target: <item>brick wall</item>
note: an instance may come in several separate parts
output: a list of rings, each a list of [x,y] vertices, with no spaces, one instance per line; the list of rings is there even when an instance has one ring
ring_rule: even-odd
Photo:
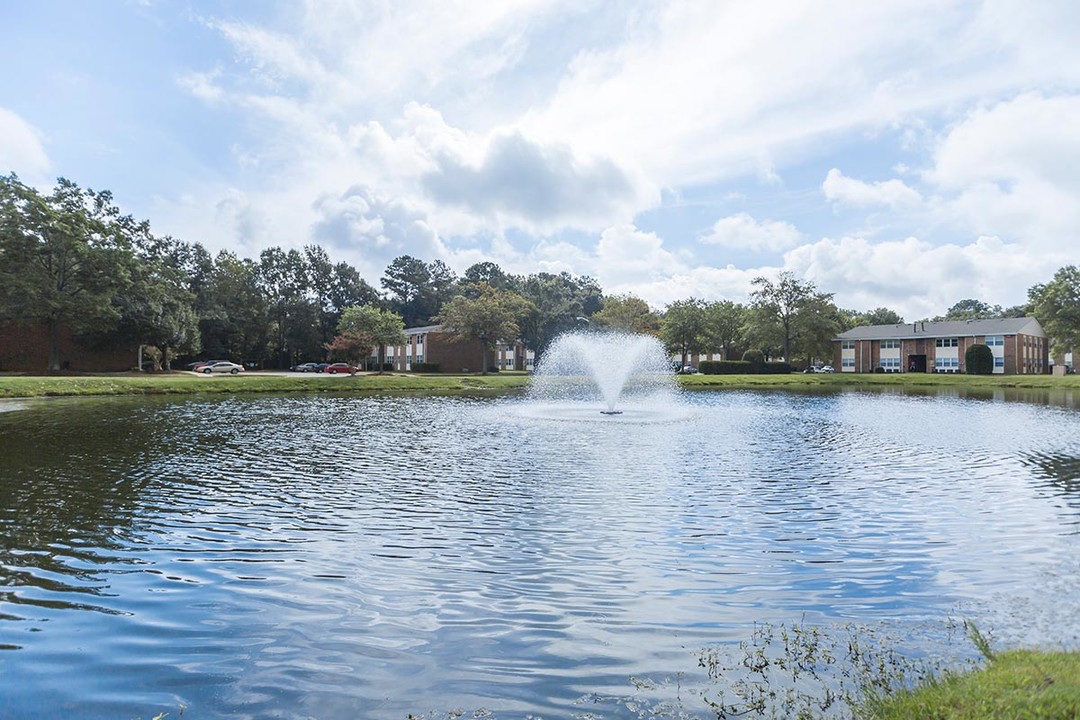
[[[43,373],[48,370],[48,340],[46,327],[42,324],[9,323],[0,323],[0,371]],[[59,335],[59,355],[62,369],[74,372],[116,372],[129,370],[135,367],[138,361],[138,345],[134,344],[119,347],[93,348],[77,342],[69,329],[61,328]]]

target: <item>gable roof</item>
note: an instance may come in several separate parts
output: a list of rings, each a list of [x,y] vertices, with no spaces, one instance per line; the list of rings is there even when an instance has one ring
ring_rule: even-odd
[[[923,338],[960,337],[1025,334],[1038,337],[1047,337],[1036,318],[1030,317],[998,319],[910,323],[857,327],[840,334],[834,340],[916,339]]]
[[[442,328],[441,323],[436,325],[432,325],[409,328],[405,328],[404,332],[409,335],[429,333],[432,332],[439,332]]]

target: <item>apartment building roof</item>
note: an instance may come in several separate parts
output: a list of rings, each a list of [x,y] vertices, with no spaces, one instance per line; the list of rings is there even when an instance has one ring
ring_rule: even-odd
[[[423,334],[441,331],[442,327],[439,323],[435,325],[430,325],[410,328],[406,328],[404,332],[411,335],[418,334]]]
[[[1021,333],[1038,337],[1047,337],[1036,318],[1030,317],[1017,318],[934,322],[929,321],[910,323],[857,327],[840,334],[833,340],[859,340],[908,339],[1000,335],[1013,335]]]

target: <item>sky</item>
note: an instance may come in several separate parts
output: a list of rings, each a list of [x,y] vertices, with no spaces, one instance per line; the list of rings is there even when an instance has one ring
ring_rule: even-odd
[[[1025,302],[1027,289],[1080,257],[1080,4],[1072,0],[832,2],[828,0],[727,1],[464,0],[307,0],[1,0],[0,22],[0,170],[47,191],[60,176],[96,190],[111,190],[123,211],[149,220],[155,233],[254,258],[266,247],[324,246],[333,260],[350,262],[376,287],[385,267],[399,254],[444,262],[459,273],[478,261],[493,261],[510,273],[562,272],[595,277],[608,294],[634,293],[658,309],[681,298],[747,301],[754,278],[791,271],[850,310],[890,307],[909,320],[932,317],[965,297],[1010,307]]]

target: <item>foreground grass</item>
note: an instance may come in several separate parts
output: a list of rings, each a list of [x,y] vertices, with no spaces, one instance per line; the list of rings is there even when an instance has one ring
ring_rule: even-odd
[[[159,374],[130,374],[67,376],[0,376],[0,398],[23,398],[51,396],[154,394],[317,392],[408,393],[500,392],[524,388],[530,383],[528,374],[508,372],[487,375],[362,374],[355,376],[294,375],[290,376],[250,373],[237,376],[207,376],[184,372]],[[1057,377],[1042,375],[983,376],[919,374],[790,374],[786,375],[706,375],[678,376],[681,386],[689,390],[772,388],[809,391],[842,387],[869,388],[952,388],[982,390],[1013,388],[1057,390],[1080,389],[1080,375]]]
[[[864,706],[861,715],[869,720],[907,720],[915,718],[939,720],[983,720],[987,718],[1008,718],[1014,720],[1070,720],[1080,717],[1080,653],[1015,650],[994,655],[983,669],[965,674],[952,674],[916,689],[873,700]]]

